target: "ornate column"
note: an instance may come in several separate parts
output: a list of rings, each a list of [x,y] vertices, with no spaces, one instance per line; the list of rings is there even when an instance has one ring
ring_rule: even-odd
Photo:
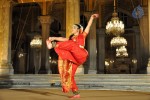
[[[63,16],[62,20],[61,29],[59,32],[59,35],[60,33],[62,37],[66,37],[66,5],[64,3],[63,8]]]
[[[87,48],[89,55],[88,60],[87,58],[88,66],[87,68],[89,69],[84,69],[89,71],[87,72],[88,71],[84,72],[87,74],[88,72],[90,75],[90,73],[94,74],[92,73],[96,74],[96,65],[97,67],[96,62],[97,59],[96,58],[97,53],[96,46],[96,20],[94,20],[90,29],[90,31],[87,37]],[[89,20],[91,16],[91,12],[87,12],[83,14],[86,16],[87,20]]]
[[[49,63],[49,50],[47,48],[46,44],[46,40],[49,36],[50,32],[50,25],[52,21],[50,20],[52,20],[51,17],[52,16],[40,16],[39,19],[41,23],[42,27],[42,41],[41,56],[41,65],[40,72],[38,73],[42,74],[47,73],[46,70],[46,68],[48,72],[49,70],[49,66],[50,68]]]
[[[138,65],[136,66],[137,68],[135,72],[135,73],[139,73],[140,69],[141,65],[142,67],[141,58],[140,54],[141,55],[140,47],[139,43],[140,45],[140,32],[139,27],[135,27],[137,26],[133,27],[133,29],[135,33],[135,37],[136,45],[135,49],[136,51],[135,50],[136,57],[135,62],[137,63],[134,63]]]
[[[71,35],[72,29],[73,24],[79,24],[80,22],[80,0],[66,0],[66,37],[69,37]],[[76,72],[78,74],[83,74],[83,66],[82,65],[80,66],[79,67]]]
[[[97,30],[97,40],[96,38],[97,42],[97,74],[104,74],[105,68],[105,29],[100,28],[100,29]]]
[[[95,2],[94,4],[94,2],[97,0],[84,0],[86,7],[86,11],[92,11],[94,7]],[[98,0],[98,1],[99,1],[100,0]]]
[[[143,74],[143,71],[142,71],[143,67],[145,70],[146,68],[149,56],[149,45],[148,47],[149,43],[149,33],[148,35],[149,31],[149,24],[148,26],[149,22],[149,19],[150,21],[148,14],[148,9],[149,11],[148,6],[148,4],[146,3],[150,2],[149,0],[147,1],[148,0],[143,0],[143,4],[142,7],[144,11],[144,15],[140,20],[140,30],[141,28],[140,33],[141,31],[140,38],[140,42],[141,40],[140,44],[141,50],[140,48],[141,54],[141,59],[142,57],[141,62],[142,62],[139,70],[140,72],[141,70]]]
[[[78,0],[66,0],[66,37],[69,37],[71,33],[72,29],[72,25],[77,23],[77,25],[80,21],[80,1]]]
[[[150,0],[148,0],[148,25],[147,25],[149,30],[148,32],[149,34],[149,38],[148,36],[149,40],[149,56],[147,68],[147,73],[150,74]]]
[[[103,14],[102,5],[104,2],[105,1],[100,1],[98,2],[99,4],[98,3],[99,7],[98,11],[100,15],[99,14],[98,23],[98,27],[101,28],[102,26],[102,20]],[[103,3],[102,4],[102,2],[103,2]]]
[[[13,74],[13,69],[11,63],[11,2],[7,0],[0,0],[0,75],[6,75]]]

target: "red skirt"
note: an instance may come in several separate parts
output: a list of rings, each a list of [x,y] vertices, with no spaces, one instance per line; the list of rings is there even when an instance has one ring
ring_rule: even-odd
[[[57,44],[55,48],[56,53],[63,59],[66,60],[68,60],[78,65],[80,65],[84,63],[86,61],[88,54],[87,50],[83,48],[79,47],[79,45],[75,42],[71,40],[63,42],[57,42]]]
[[[83,48],[79,47],[79,46],[76,42],[69,40],[70,41],[61,42],[57,42],[57,44],[55,48],[55,50],[59,57],[58,63],[58,67],[61,79],[62,89],[63,92],[69,92],[71,88],[73,92],[78,90],[78,88],[74,79],[75,74],[77,67],[85,62],[88,55],[88,52]]]

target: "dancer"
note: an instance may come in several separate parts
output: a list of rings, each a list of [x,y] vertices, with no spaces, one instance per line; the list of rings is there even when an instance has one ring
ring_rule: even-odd
[[[58,68],[61,80],[62,90],[65,93],[70,91],[71,89],[74,95],[70,98],[80,98],[80,95],[78,91],[78,88],[75,81],[74,76],[75,78],[75,73],[78,67],[79,66],[85,62],[87,58],[88,54],[88,52],[84,48],[86,36],[88,35],[90,28],[94,19],[97,18],[98,18],[98,14],[92,14],[90,18],[88,23],[84,31],[83,32],[83,27],[79,24],[74,24],[72,30],[72,34],[69,38],[59,37],[49,37],[46,42],[48,49],[54,48],[56,53],[57,53],[59,57],[58,60]]]

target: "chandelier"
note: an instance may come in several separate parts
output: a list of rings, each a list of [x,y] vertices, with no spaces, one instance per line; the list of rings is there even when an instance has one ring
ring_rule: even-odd
[[[116,36],[118,37],[114,37],[112,38],[110,43],[112,47],[118,47],[123,46],[127,46],[127,41],[124,37]]]
[[[114,13],[113,11],[111,21],[107,22],[106,29],[106,34],[112,34],[116,36],[119,36],[124,33],[124,26],[123,22],[119,20],[118,15],[116,11],[116,3],[115,5],[116,0],[114,0]]]
[[[128,57],[127,48],[126,50],[125,46],[121,46],[117,48],[116,49],[116,57]]]
[[[42,37],[39,35],[35,35],[31,42],[30,43],[31,48],[41,48],[42,44]]]

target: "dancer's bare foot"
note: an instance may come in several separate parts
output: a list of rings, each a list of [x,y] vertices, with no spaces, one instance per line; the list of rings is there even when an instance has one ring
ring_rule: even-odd
[[[63,86],[62,87],[62,92],[66,93],[70,91],[69,90],[67,87]]]
[[[80,94],[72,96],[71,95],[70,99],[80,98]]]

